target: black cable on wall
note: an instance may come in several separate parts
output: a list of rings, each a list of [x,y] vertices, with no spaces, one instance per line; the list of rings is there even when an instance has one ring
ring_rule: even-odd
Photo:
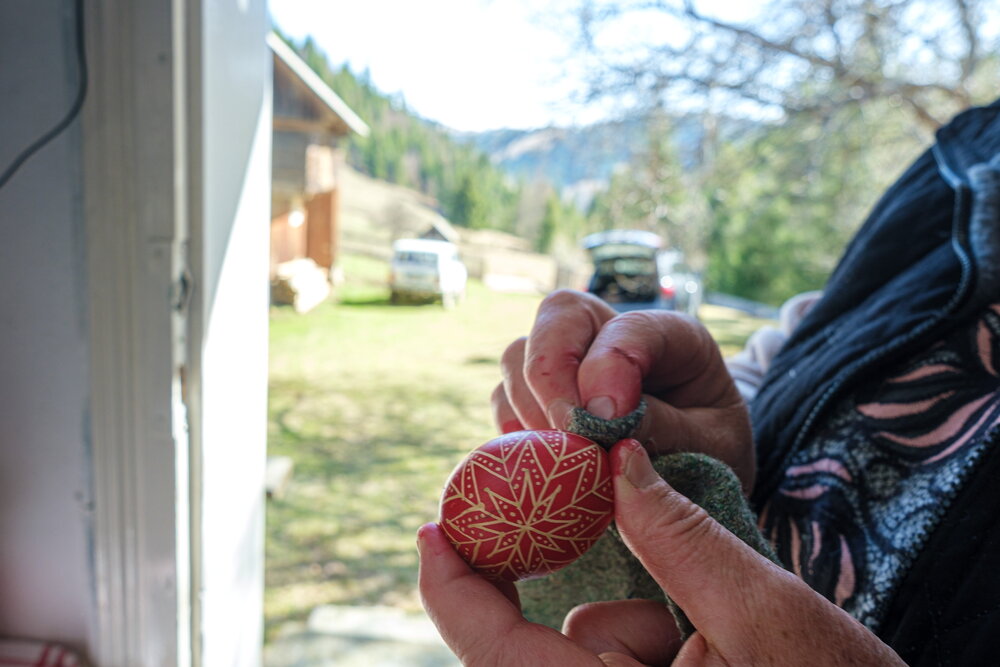
[[[0,172],[0,188],[3,188],[23,164],[42,148],[65,130],[80,113],[86,96],[88,85],[88,76],[84,38],[83,0],[75,0],[75,26],[77,59],[79,66],[79,81],[77,93],[72,105],[63,119],[48,131],[33,142],[14,158],[9,165]]]

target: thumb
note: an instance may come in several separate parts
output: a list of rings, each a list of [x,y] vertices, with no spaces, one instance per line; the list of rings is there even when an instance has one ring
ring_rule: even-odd
[[[796,584],[785,579],[794,576],[770,562],[713,519],[701,508],[673,488],[656,473],[643,447],[635,440],[623,440],[612,449],[616,524],[626,544],[669,597],[685,612],[692,624],[708,638],[719,636],[735,639],[752,631],[751,624],[766,614],[774,583]]]
[[[672,667],[701,667],[726,666],[730,664],[713,646],[709,645],[702,634],[695,632],[685,643],[671,664]]]

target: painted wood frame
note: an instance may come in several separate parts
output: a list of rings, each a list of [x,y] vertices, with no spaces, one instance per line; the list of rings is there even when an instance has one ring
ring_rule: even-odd
[[[270,135],[270,65],[264,39],[268,28],[264,0],[217,2],[96,0],[85,3],[91,88],[82,119],[85,213],[92,377],[91,428],[94,497],[93,564],[97,612],[93,625],[93,659],[99,665],[256,665],[261,661],[263,568],[263,481],[266,417],[267,254]],[[227,458],[234,455],[239,481],[235,492],[225,487]],[[230,540],[223,527],[228,516],[246,526],[239,541]],[[225,344],[233,331],[241,331],[240,345]],[[259,62],[253,61],[254,43],[259,43]],[[226,574],[229,562],[240,576]]]

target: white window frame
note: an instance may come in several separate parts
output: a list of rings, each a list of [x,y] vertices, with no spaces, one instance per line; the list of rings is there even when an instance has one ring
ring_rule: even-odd
[[[257,38],[228,23],[226,11],[238,17],[251,12],[253,26],[264,23],[264,0],[241,0],[237,3],[173,0],[87,0],[84,4],[90,87],[81,119],[91,361],[91,433],[94,493],[93,564],[96,611],[89,642],[94,663],[107,667],[142,665],[202,666],[225,654],[242,656],[225,664],[259,665],[259,650],[218,645],[233,636],[220,620],[235,600],[262,596],[263,544],[251,544],[240,567],[253,570],[237,592],[227,580],[205,585],[205,563],[227,558],[214,545],[207,561],[205,544],[219,544],[205,534],[205,440],[217,437],[231,411],[206,395],[206,377],[213,398],[226,389],[220,379],[233,365],[225,354],[205,355],[211,315],[198,290],[220,274],[247,273],[246,263],[221,271],[228,259],[206,258],[206,248],[229,221],[205,213],[220,208],[206,191],[204,123],[217,109],[204,91],[207,28],[230,30],[234,39]],[[254,151],[254,186],[261,185],[261,160],[269,160],[269,144],[259,129],[271,122],[269,112],[258,121]],[[250,468],[263,470],[265,415],[261,414],[246,455],[262,459]],[[264,247],[262,287],[266,289],[267,209],[261,212],[260,235],[250,243],[254,260]],[[229,315],[263,304],[266,336],[266,291],[262,300],[225,305]],[[240,234],[257,234],[235,201]],[[263,618],[259,616],[242,635],[248,642],[261,634]],[[263,479],[260,505],[247,510],[251,520],[263,525]],[[225,45],[211,54],[215,66],[228,57]],[[263,357],[249,363],[266,365],[266,337]],[[218,522],[218,502],[208,518]],[[267,57],[261,33],[261,57]]]

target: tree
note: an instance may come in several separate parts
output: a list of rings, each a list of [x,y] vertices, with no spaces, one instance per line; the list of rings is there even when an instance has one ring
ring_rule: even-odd
[[[672,121],[662,109],[656,109],[646,118],[648,136],[645,149],[639,152],[630,164],[613,175],[607,191],[599,194],[593,202],[588,216],[596,230],[619,228],[641,229],[655,232],[664,237],[669,244],[693,258],[703,258],[704,251],[703,219],[688,214],[690,209],[685,203],[691,199],[692,182],[690,174],[685,173],[680,164],[672,130]]]
[[[766,113],[830,115],[840,109],[889,99],[906,108],[920,125],[931,131],[960,109],[993,99],[998,72],[998,36],[987,27],[1000,16],[997,0],[770,0],[763,5],[756,17],[736,22],[708,12],[695,0],[585,0],[576,10],[580,41],[592,69],[587,98],[634,93],[638,90],[668,105],[700,99],[713,109],[741,102]],[[623,45],[608,36],[625,29],[644,25],[658,28],[655,34],[673,37]]]
[[[557,196],[553,193],[547,199],[545,205],[545,211],[540,223],[535,248],[539,253],[546,253],[550,251],[556,235],[562,225],[562,220],[563,208]]]
[[[489,207],[480,183],[474,172],[467,172],[462,178],[459,186],[455,193],[454,200],[451,210],[451,218],[457,224],[474,229],[480,229],[490,227],[489,220]]]
[[[959,110],[995,97],[1000,36],[986,27],[1000,19],[1000,6],[993,0],[768,0],[757,15],[738,21],[710,12],[697,0],[585,0],[576,7],[578,34],[590,71],[585,100],[609,97],[643,107],[701,115],[702,130],[697,159],[681,172],[682,194],[668,209],[671,218],[696,222],[685,229],[701,233],[711,288],[776,303],[800,290],[820,287],[847,240],[877,196],[928,141],[933,130]],[[635,187],[614,179],[604,199],[620,213],[628,211]],[[629,34],[628,43],[613,36]]]

